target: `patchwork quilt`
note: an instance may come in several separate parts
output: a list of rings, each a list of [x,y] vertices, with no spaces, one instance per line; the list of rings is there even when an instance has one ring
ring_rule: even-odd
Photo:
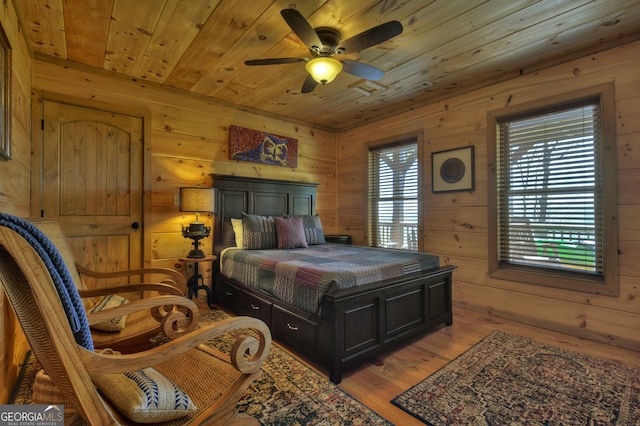
[[[323,296],[329,292],[356,287],[417,272],[430,270],[439,266],[439,258],[433,255],[411,251],[365,247],[350,245],[328,243],[307,248],[277,250],[279,249],[253,250],[229,249],[223,253],[221,269],[222,274],[237,281],[250,288],[264,292],[307,312],[319,315]]]

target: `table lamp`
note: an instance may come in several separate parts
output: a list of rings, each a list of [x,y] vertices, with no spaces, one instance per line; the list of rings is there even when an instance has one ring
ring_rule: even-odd
[[[205,258],[204,252],[199,248],[200,240],[209,236],[212,228],[205,226],[203,222],[199,222],[199,214],[203,212],[215,212],[215,193],[213,188],[188,187],[184,187],[180,189],[180,211],[189,212],[195,212],[195,221],[182,228],[182,233],[185,238],[189,238],[193,240],[193,249],[188,254],[187,258]]]

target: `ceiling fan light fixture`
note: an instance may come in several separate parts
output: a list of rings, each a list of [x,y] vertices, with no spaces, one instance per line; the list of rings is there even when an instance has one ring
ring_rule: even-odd
[[[342,71],[343,66],[342,62],[330,57],[317,57],[307,62],[306,69],[316,82],[324,85],[333,81],[338,74]]]

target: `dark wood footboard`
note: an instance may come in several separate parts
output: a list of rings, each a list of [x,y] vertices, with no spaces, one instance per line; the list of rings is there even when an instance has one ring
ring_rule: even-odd
[[[360,365],[367,360],[427,332],[440,324],[452,325],[452,272],[455,267],[445,266],[424,273],[411,275],[401,279],[389,280],[354,289],[346,290],[324,296],[321,316],[309,314],[267,295],[259,293],[219,274],[215,286],[216,301],[241,315],[248,315],[262,319],[270,328],[275,339],[284,343],[327,368],[331,381],[339,384],[344,371]]]

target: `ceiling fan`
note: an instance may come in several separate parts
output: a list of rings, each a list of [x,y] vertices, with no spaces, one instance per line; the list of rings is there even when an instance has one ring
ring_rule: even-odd
[[[277,58],[246,60],[245,64],[250,66],[259,65],[268,65],[306,62],[306,68],[309,73],[301,89],[301,93],[311,93],[318,84],[326,84],[332,81],[337,75],[342,70],[353,75],[369,80],[376,81],[383,77],[384,71],[370,65],[347,59],[338,60],[333,57],[337,55],[357,52],[383,42],[396,36],[403,32],[402,24],[397,21],[390,21],[371,28],[343,41],[339,30],[329,27],[319,27],[314,29],[306,19],[295,9],[282,9],[281,15],[297,37],[308,47],[312,58]]]

